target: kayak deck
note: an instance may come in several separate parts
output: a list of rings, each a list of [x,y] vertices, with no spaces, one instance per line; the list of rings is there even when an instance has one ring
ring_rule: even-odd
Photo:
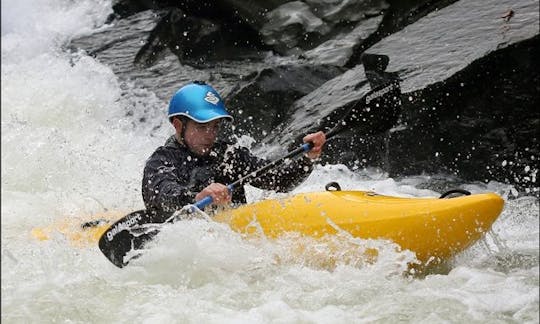
[[[234,231],[252,234],[263,231],[265,236],[278,237],[283,233],[292,231],[316,237],[335,234],[339,231],[346,231],[355,237],[367,239],[385,239],[393,241],[405,249],[413,251],[421,262],[427,262],[432,258],[447,259],[462,251],[482,237],[490,228],[501,212],[504,204],[503,199],[494,193],[479,194],[448,199],[426,198],[405,198],[385,196],[369,192],[349,191],[328,191],[326,192],[300,194],[280,200],[267,200],[254,204],[244,206],[217,215],[213,218],[218,221],[228,223]]]
[[[324,192],[303,193],[280,199],[265,200],[219,213],[213,219],[219,222],[226,223],[235,231],[249,235],[262,235],[272,238],[276,238],[288,232],[295,232],[317,238],[345,231],[354,237],[365,239],[383,239],[395,242],[404,250],[415,252],[417,259],[424,264],[446,260],[464,250],[482,237],[491,227],[503,209],[504,202],[501,197],[493,193],[477,194],[446,199],[430,198],[407,198],[379,195],[373,192],[353,191],[328,191]],[[95,215],[82,226],[80,220],[68,219],[44,228],[34,228],[31,233],[37,239],[46,240],[59,233],[65,236],[73,245],[82,247],[95,244],[113,221],[123,216],[121,212],[108,213]]]

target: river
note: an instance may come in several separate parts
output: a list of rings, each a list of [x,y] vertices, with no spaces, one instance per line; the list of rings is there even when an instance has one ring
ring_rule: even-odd
[[[406,197],[436,197],[441,194],[434,183],[462,188],[474,192],[496,192],[505,199],[505,209],[487,236],[443,268],[420,277],[407,273],[407,263],[415,260],[410,251],[398,252],[391,242],[336,237],[332,242],[318,242],[292,236],[276,240],[244,239],[224,225],[197,219],[172,226],[164,232],[159,244],[124,270],[111,265],[97,247],[75,248],[60,235],[46,241],[35,240],[30,230],[67,218],[84,219],[95,213],[106,211],[129,212],[143,207],[140,184],[145,159],[173,132],[171,127],[151,128],[165,115],[156,113],[154,123],[140,123],[135,115],[126,115],[126,107],[142,111],[148,106],[162,106],[164,112],[167,104],[145,89],[127,86],[108,67],[81,53],[68,53],[63,47],[70,39],[108,27],[103,25],[111,10],[109,1],[30,0],[23,2],[2,0],[2,162],[1,252],[2,272],[2,323],[380,323],[409,322],[434,323],[539,323],[539,202],[537,198],[521,195],[509,184],[492,181],[485,183],[458,183],[444,175],[420,175],[395,179],[376,169],[351,170],[341,165],[318,165],[310,176],[294,192],[323,190],[325,183],[336,181],[345,189],[371,190],[384,194]],[[367,246],[379,248],[379,256],[373,264],[346,252]],[[255,201],[270,193],[248,187],[248,198]]]

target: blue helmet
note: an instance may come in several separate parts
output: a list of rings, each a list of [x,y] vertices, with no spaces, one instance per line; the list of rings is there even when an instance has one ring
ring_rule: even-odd
[[[195,81],[195,82],[185,85],[176,92],[172,98],[169,105],[168,116],[170,121],[175,116],[185,116],[198,123],[206,123],[221,118],[225,118],[232,121],[233,117],[227,112],[225,106],[221,97],[215,89],[203,82]]]

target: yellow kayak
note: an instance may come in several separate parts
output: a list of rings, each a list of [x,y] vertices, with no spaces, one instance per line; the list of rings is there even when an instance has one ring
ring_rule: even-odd
[[[72,244],[77,247],[86,247],[97,244],[101,236],[114,221],[124,216],[128,212],[113,211],[115,212],[108,212],[98,213],[85,218],[77,217],[72,217],[63,219],[45,227],[36,227],[31,230],[31,235],[35,238],[42,241],[49,240],[55,237],[65,238]]]
[[[445,260],[464,250],[479,239],[488,231],[503,209],[504,201],[500,196],[494,193],[484,193],[445,199],[433,198],[404,198],[380,195],[372,192],[356,191],[328,191],[324,192],[303,193],[280,199],[269,199],[222,212],[214,216],[214,220],[228,224],[235,231],[252,235],[263,234],[274,239],[287,232],[297,232],[314,237],[320,237],[344,231],[355,237],[367,239],[384,239],[393,241],[402,248],[416,253],[417,259],[423,263]],[[35,228],[32,232],[33,237],[43,240],[49,239],[59,232],[75,245],[84,246],[97,243],[101,235],[114,220],[121,218],[124,214],[118,212],[98,215],[87,221],[81,226],[81,220],[62,221],[45,228]]]
[[[479,239],[488,231],[503,209],[504,200],[495,193],[478,194],[447,199],[429,198],[404,198],[379,195],[373,192],[351,191],[328,191],[322,192],[299,194],[281,200],[266,200],[215,215],[215,220],[229,224],[233,230],[245,233],[255,233],[261,229],[267,237],[279,237],[282,233],[292,231],[315,237],[321,237],[327,234],[335,234],[339,231],[345,231],[356,237],[367,239],[386,239],[395,242],[402,248],[415,252],[418,260],[424,263],[436,259],[445,260],[464,250]]]

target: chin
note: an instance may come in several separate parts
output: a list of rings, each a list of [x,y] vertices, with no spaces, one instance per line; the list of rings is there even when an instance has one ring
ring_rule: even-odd
[[[210,148],[202,148],[198,150],[197,150],[196,154],[200,156],[205,156],[210,155],[208,154],[212,151],[212,147],[208,147]]]

